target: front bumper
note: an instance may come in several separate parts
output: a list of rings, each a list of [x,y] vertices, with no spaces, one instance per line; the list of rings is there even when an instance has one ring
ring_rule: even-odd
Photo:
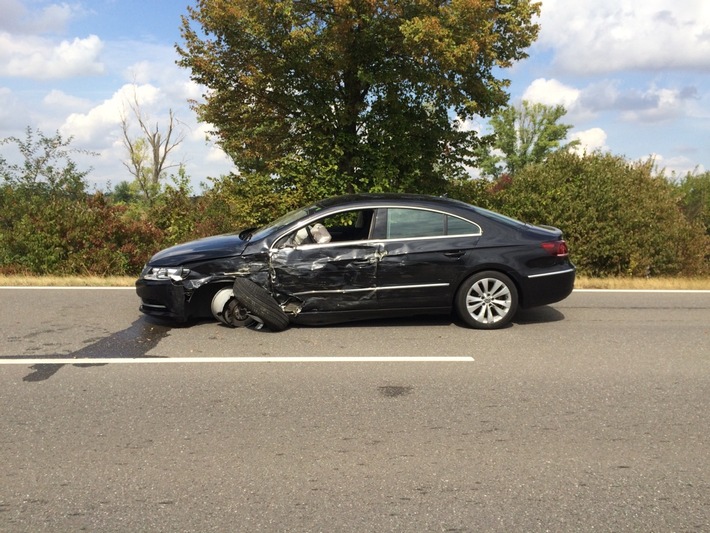
[[[136,291],[141,300],[140,311],[148,315],[172,320],[180,322],[185,322],[190,318],[189,301],[192,295],[186,291],[184,285],[180,282],[175,283],[169,280],[151,281],[140,278],[136,282]]]

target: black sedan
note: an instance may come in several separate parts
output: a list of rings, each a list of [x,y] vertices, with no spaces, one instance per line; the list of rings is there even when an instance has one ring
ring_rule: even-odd
[[[151,258],[136,283],[142,313],[179,321],[212,317],[229,326],[266,326],[273,330],[283,330],[290,324],[324,324],[371,318],[455,312],[467,326],[482,329],[497,329],[509,323],[518,309],[559,302],[572,292],[576,271],[568,256],[568,248],[561,231],[550,226],[533,226],[456,200],[420,195],[390,194],[361,194],[330,198],[289,213],[263,228],[206,238],[165,249]]]

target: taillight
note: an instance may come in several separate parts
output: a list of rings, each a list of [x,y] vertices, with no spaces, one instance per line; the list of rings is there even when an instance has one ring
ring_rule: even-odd
[[[558,257],[563,257],[567,256],[569,252],[567,244],[564,240],[559,240],[555,241],[545,242],[540,245],[551,255]]]

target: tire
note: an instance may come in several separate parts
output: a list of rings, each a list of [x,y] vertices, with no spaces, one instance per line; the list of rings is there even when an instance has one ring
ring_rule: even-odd
[[[236,301],[247,309],[255,316],[259,319],[271,330],[277,332],[285,330],[289,325],[289,319],[276,301],[264,288],[245,278],[237,277],[234,282],[234,294]]]
[[[491,330],[503,327],[511,321],[518,308],[518,292],[516,286],[508,276],[496,271],[485,271],[476,274],[465,280],[457,292],[455,300],[455,307],[459,316],[470,328]]]

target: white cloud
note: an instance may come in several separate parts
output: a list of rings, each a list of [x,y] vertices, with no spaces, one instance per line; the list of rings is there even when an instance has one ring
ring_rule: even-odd
[[[0,87],[0,124],[6,124],[10,123],[11,110],[13,109],[14,105],[17,101],[17,99],[9,88],[4,87]]]
[[[91,102],[85,99],[77,97],[67,94],[61,90],[53,89],[43,98],[42,103],[49,108],[56,110],[74,111],[84,109],[88,110],[91,106]]]
[[[21,137],[24,126],[30,123],[29,114],[26,104],[22,99],[9,88],[5,87],[0,87],[0,138],[12,136],[17,136]]]
[[[158,70],[165,69],[164,64],[157,65],[156,62],[145,60],[130,65],[126,70],[124,74],[125,78],[132,81],[137,84],[142,84],[154,82],[158,76],[156,75]]]
[[[32,10],[27,8],[24,3],[18,0],[0,0],[0,12],[2,16],[0,20],[0,30],[10,31],[14,33],[37,34],[55,32],[62,32],[70,21],[83,12],[80,4],[57,3],[47,5],[39,9]]]
[[[671,120],[693,113],[693,104],[699,97],[697,88],[692,86],[677,88],[661,88],[652,83],[645,91],[637,88],[630,89],[621,87],[618,81],[607,80],[583,88],[579,103],[579,109],[595,115],[602,112],[618,112],[623,120],[631,122],[640,122],[647,123]]]
[[[122,116],[128,116],[130,123],[130,109],[129,104],[133,102],[135,98],[142,110],[150,114],[153,104],[160,103],[160,89],[150,85],[137,86],[132,84],[126,84],[113,94],[111,98],[94,107],[85,113],[71,113],[59,130],[67,136],[72,136],[79,142],[87,144],[97,144],[90,149],[100,149],[107,138],[120,136],[120,125]]]
[[[524,100],[551,106],[562,104],[568,112],[568,119],[576,121],[581,121],[593,119],[603,112],[618,112],[624,121],[649,123],[675,119],[689,113],[692,102],[698,99],[698,90],[691,86],[680,88],[662,88],[652,85],[645,90],[621,88],[619,81],[605,80],[580,89],[562,83],[557,80],[540,78],[532,82],[523,95]]]
[[[705,167],[700,165],[684,156],[671,157],[667,159],[658,154],[650,154],[638,160],[644,162],[650,159],[654,161],[655,166],[658,171],[664,173],[666,177],[672,177],[681,178],[690,173],[705,173]]]
[[[205,91],[204,87],[191,80],[187,80],[180,85],[180,91],[184,98],[188,100],[201,100]]]
[[[123,75],[126,80],[138,84],[151,84],[161,87],[165,93],[174,101],[200,100],[205,88],[190,80],[188,71],[176,65],[174,51],[170,48],[153,46],[151,52],[152,56],[151,60],[144,60],[130,65],[123,70]],[[121,47],[129,57],[136,55],[136,51],[131,51],[131,47],[125,45]]]
[[[59,131],[64,138],[72,137],[72,147],[100,154],[95,157],[77,153],[75,159],[80,168],[93,168],[88,179],[99,187],[131,178],[122,164],[127,155],[122,140],[121,115],[127,116],[131,135],[140,135],[129,105],[135,95],[150,125],[158,124],[162,132],[167,126],[168,112],[172,110],[178,123],[177,130],[186,137],[171,155],[171,164],[185,163],[195,185],[207,177],[230,172],[234,167],[228,157],[205,136],[209,126],[198,123],[194,112],[189,108],[188,99],[201,99],[204,89],[191,80],[188,71],[177,66],[173,37],[165,38],[166,24],[154,26],[161,39],[143,37],[142,24],[111,0],[109,7],[79,0],[0,0],[0,137],[21,136],[27,125],[49,134]],[[164,7],[178,24],[182,8],[167,2]],[[86,83],[86,76],[97,76]]]
[[[581,94],[580,90],[563,84],[557,80],[540,78],[532,82],[523,95],[523,99],[535,103],[540,103],[548,106],[563,105],[567,110],[571,110],[576,106]]]
[[[608,151],[608,146],[606,146],[607,136],[606,132],[600,128],[590,128],[592,129],[577,132],[573,132],[570,136],[571,140],[579,140],[579,145],[572,150],[579,154],[591,153],[598,150],[603,151]]]
[[[198,124],[191,132],[190,137],[193,141],[198,142],[207,142],[210,136],[210,132],[213,128],[208,124],[203,122]]]
[[[0,76],[21,77],[39,80],[64,79],[79,76],[96,75],[104,73],[105,68],[99,57],[103,47],[102,41],[95,34],[83,39],[76,38],[71,41],[64,40],[57,44],[47,39],[36,37],[18,37],[4,31],[0,36]]]
[[[232,160],[228,156],[222,149],[216,146],[210,146],[206,155],[205,159],[210,162],[223,164],[228,166],[233,164]]]
[[[17,0],[0,0],[0,11],[3,15],[0,19],[0,29],[13,31],[18,29],[22,24],[22,20],[26,15],[26,10],[23,4]]]
[[[201,146],[205,147],[200,151],[206,151],[204,156],[206,161],[228,165],[232,164],[231,160],[221,148],[213,143],[210,131],[214,128],[209,124],[203,122],[197,124],[191,130],[186,140],[193,146]]]
[[[596,110],[592,107],[585,105],[585,90],[576,88],[562,83],[555,79],[547,79],[541,78],[533,81],[525,91],[522,98],[530,102],[543,104],[549,106],[563,105],[567,113],[562,120],[563,123],[586,121],[595,118],[596,114]]]
[[[98,157],[77,159],[87,167],[92,166],[91,180],[102,188],[109,182],[114,185],[123,180],[131,180],[130,176],[121,163],[126,157],[126,151],[122,140],[121,117],[126,115],[129,125],[129,135],[140,136],[137,123],[130,106],[136,98],[141,112],[151,128],[156,123],[164,132],[168,122],[168,113],[172,109],[179,121],[174,132],[185,135],[184,141],[171,153],[169,164],[185,164],[196,191],[199,183],[207,176],[217,176],[233,169],[233,164],[224,152],[207,139],[208,125],[196,123],[193,116],[186,110],[184,101],[176,100],[163,90],[151,84],[125,84],[108,99],[82,112],[71,113],[59,129],[64,137],[72,137],[78,147],[98,153]],[[61,102],[71,100],[70,96],[60,93],[51,93],[45,99],[55,99]],[[185,115],[185,123],[181,119],[181,114]]]
[[[78,5],[70,5],[66,3],[60,4],[52,4],[43,8],[39,16],[35,17],[31,27],[38,32],[51,32],[62,31],[66,26],[78,13],[80,9]]]
[[[695,93],[691,92],[674,89],[661,89],[653,87],[644,93],[637,94],[636,101],[639,105],[635,108],[623,110],[622,117],[625,120],[635,122],[659,122],[673,119],[685,114],[685,105],[687,100],[695,98]]]
[[[710,3],[704,0],[650,0],[642,3],[637,0],[582,0],[574,2],[567,0],[543,0],[541,20],[541,31],[537,46],[554,49],[554,64],[563,71],[579,74],[605,73],[627,70],[700,69],[707,71],[710,67]]]

